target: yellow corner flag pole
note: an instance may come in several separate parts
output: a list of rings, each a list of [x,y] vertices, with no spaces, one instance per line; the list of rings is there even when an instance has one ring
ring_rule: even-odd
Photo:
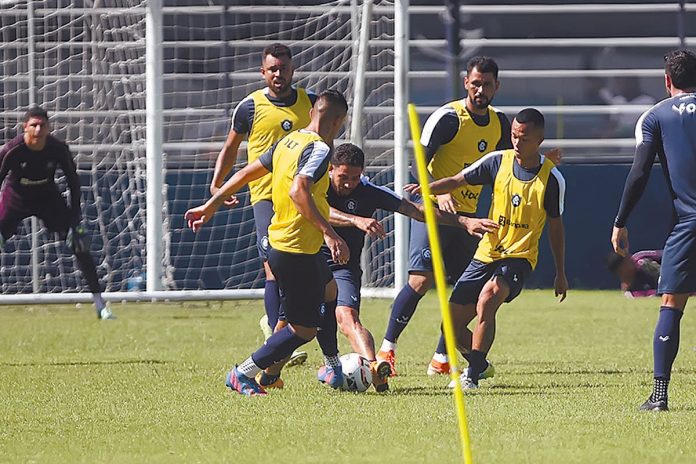
[[[437,223],[430,196],[429,180],[423,148],[420,142],[421,135],[419,119],[414,105],[409,103],[408,108],[409,120],[420,186],[422,194],[431,253],[432,262],[437,292],[440,305],[447,351],[451,368],[451,378],[455,382],[454,395],[457,412],[462,449],[465,463],[472,464],[472,457],[464,397],[459,378],[458,355],[456,349],[456,340],[446,290],[446,284],[442,253],[440,246]]]

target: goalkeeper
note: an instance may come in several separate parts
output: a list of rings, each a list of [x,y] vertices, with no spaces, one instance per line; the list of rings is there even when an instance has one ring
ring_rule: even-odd
[[[56,233],[65,241],[72,251],[93,295],[97,317],[101,319],[115,319],[101,295],[101,285],[90,252],[89,242],[85,229],[81,224],[80,185],[75,164],[68,146],[63,142],[49,134],[50,128],[47,111],[39,107],[33,107],[26,112],[23,121],[23,133],[7,142],[0,150],[0,185],[7,179],[0,195],[0,247],[16,233],[17,228],[21,221],[28,217],[35,216],[41,220],[49,232]],[[55,182],[55,173],[57,168],[61,169],[65,175],[70,193],[70,207],[66,202]]]

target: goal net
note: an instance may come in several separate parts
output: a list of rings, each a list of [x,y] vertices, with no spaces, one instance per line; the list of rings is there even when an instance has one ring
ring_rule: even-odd
[[[291,46],[296,67],[295,82],[318,93],[330,87],[344,91],[352,108],[356,79],[363,79],[365,86],[360,134],[343,133],[342,140],[361,140],[368,157],[367,174],[380,185],[393,186],[393,111],[394,15],[392,2],[374,1],[369,27],[371,40],[366,75],[356,76],[361,0],[303,2],[302,6],[279,6],[277,1],[214,2],[190,0],[164,1],[163,16],[164,185],[163,283],[166,290],[205,290],[262,288],[262,267],[256,251],[253,217],[246,189],[240,194],[241,207],[221,211],[196,236],[184,227],[183,211],[206,200],[215,161],[229,129],[233,109],[248,94],[264,85],[259,72],[262,47],[277,41]],[[42,104],[49,112],[55,135],[67,141],[75,155],[81,180],[84,217],[92,239],[92,251],[109,293],[141,289],[146,261],[145,197],[146,187],[145,150],[145,57],[146,1],[129,0],[50,0],[41,2],[4,1],[0,17],[0,64],[4,78],[0,84],[3,95],[0,134],[5,142],[21,131],[21,116],[32,103]],[[2,252],[0,276],[4,293],[62,293],[82,290],[82,280],[64,243],[27,219]],[[364,259],[365,283],[368,287],[393,286],[393,219],[384,215],[388,239],[368,243]],[[237,168],[247,163],[243,144]]]

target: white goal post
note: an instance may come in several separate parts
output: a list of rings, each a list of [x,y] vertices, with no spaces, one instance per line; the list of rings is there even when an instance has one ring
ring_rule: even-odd
[[[244,96],[263,85],[258,69],[262,47],[277,41],[291,46],[297,68],[295,82],[318,93],[332,86],[344,92],[353,110],[341,139],[362,145],[367,155],[367,173],[375,182],[401,190],[408,165],[406,119],[408,57],[407,0],[330,0],[308,6],[280,7],[269,1],[234,2],[234,6],[201,6],[192,1],[132,0],[69,1],[4,0],[0,18],[0,65],[4,77],[0,89],[5,97],[0,112],[4,125],[0,133],[3,142],[20,132],[22,115],[31,104],[42,104],[49,112],[56,136],[67,141],[75,155],[82,186],[84,215],[99,273],[106,286],[105,298],[111,301],[242,299],[262,297],[263,274],[256,250],[251,210],[246,193],[241,195],[244,205],[235,211],[220,211],[197,237],[185,228],[182,211],[205,200],[216,157],[226,137],[234,107]],[[88,302],[91,298],[65,245],[36,224],[33,233],[28,219],[0,254],[0,304]],[[382,215],[389,236],[383,241],[368,241],[365,251],[364,296],[391,296],[406,280],[408,223],[389,214]],[[246,164],[246,154],[241,153],[237,166]]]

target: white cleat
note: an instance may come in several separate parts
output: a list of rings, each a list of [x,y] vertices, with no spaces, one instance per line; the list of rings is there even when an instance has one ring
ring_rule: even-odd
[[[100,319],[105,320],[114,320],[117,318],[116,317],[112,312],[108,306],[105,306],[100,312]]]
[[[481,380],[493,378],[495,375],[495,369],[492,363],[487,360],[488,366],[479,376],[479,381]],[[463,372],[460,377],[460,383],[464,386],[464,378],[471,382],[469,375],[469,368],[465,368]],[[448,384],[448,388],[455,388],[455,381],[453,380]],[[474,388],[478,388],[477,384]]]

